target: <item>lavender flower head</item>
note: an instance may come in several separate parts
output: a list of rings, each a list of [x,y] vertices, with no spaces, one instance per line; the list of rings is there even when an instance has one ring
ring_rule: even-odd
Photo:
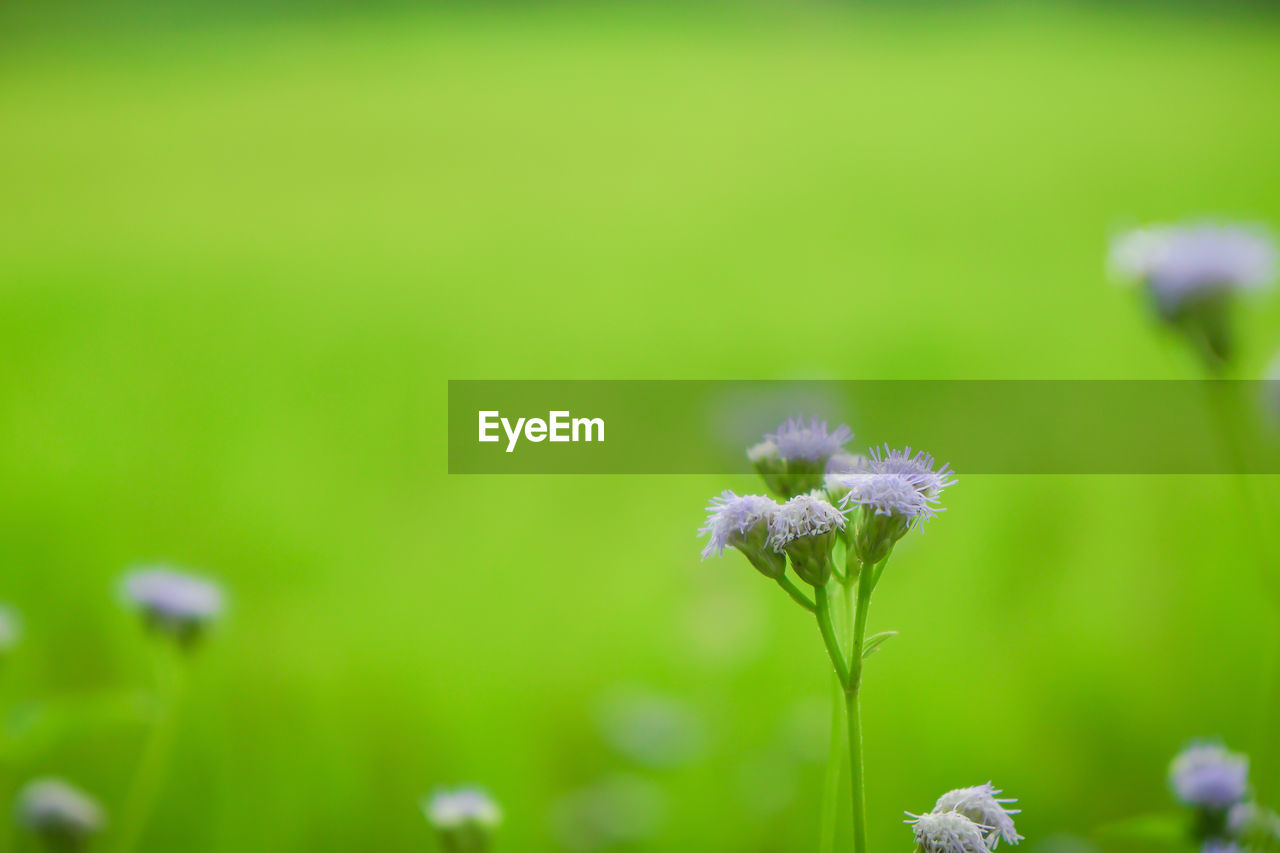
[[[1158,312],[1167,319],[1174,318],[1188,305],[1206,298],[1233,291],[1261,289],[1275,278],[1277,255],[1274,243],[1265,228],[1252,225],[1207,224],[1140,228],[1121,235],[1111,243],[1110,267],[1118,277],[1144,282],[1150,291]]]
[[[841,425],[829,432],[826,422],[814,417],[807,422],[797,417],[785,421],[775,433],[766,435],[760,443],[748,449],[747,457],[772,491],[784,497],[792,497],[821,487],[823,475],[831,458],[841,453],[843,447],[854,435],[847,425]]]
[[[863,508],[852,543],[861,561],[875,564],[887,557],[893,546],[912,526],[935,516],[941,509],[938,505],[941,492],[955,482],[950,467],[945,464],[935,469],[935,459],[925,451],[913,453],[909,447],[899,451],[886,447],[872,450],[869,456],[840,458],[838,465],[826,478],[827,493],[838,495],[841,508],[847,511],[858,505]]]
[[[1241,754],[1231,752],[1220,744],[1202,742],[1189,745],[1170,763],[1169,782],[1177,798],[1185,804],[1215,810],[1224,810],[1242,801],[1248,792],[1248,758]]]
[[[0,604],[0,655],[5,654],[17,645],[21,638],[22,631],[21,620],[16,610],[5,604]]]
[[[854,504],[864,506],[880,515],[901,515],[909,519],[934,517],[941,510],[937,505],[942,491],[955,483],[952,470],[945,463],[935,471],[935,461],[931,455],[922,451],[913,454],[909,446],[900,451],[886,447],[873,449],[869,456],[842,456],[827,477],[828,484],[845,489],[840,505],[845,509]]]
[[[756,568],[768,577],[779,578],[785,571],[785,559],[770,544],[771,524],[780,507],[770,498],[757,495],[740,496],[727,489],[719,496],[712,499],[706,508],[708,514],[706,523],[698,530],[699,535],[708,535],[709,540],[702,552],[702,559],[723,553],[724,548],[733,547],[743,553]]]
[[[910,819],[904,822],[912,825],[916,843],[921,853],[988,853],[983,833],[992,832],[992,827],[978,824],[959,812],[947,811],[917,815],[907,812]]]
[[[756,495],[740,496],[730,490],[725,490],[721,495],[711,499],[706,509],[708,515],[706,524],[698,530],[699,535],[709,535],[709,540],[702,552],[702,559],[721,555],[725,547],[733,547],[737,541],[758,525],[763,524],[767,531],[771,518],[779,508],[775,501],[767,497]]]
[[[797,574],[808,583],[818,587],[825,584],[830,575],[830,555],[835,541],[836,531],[844,529],[846,522],[843,513],[819,494],[803,494],[795,496],[776,510],[769,523],[769,543],[774,551],[787,554]]]
[[[776,433],[766,436],[764,441],[773,443],[779,457],[785,460],[802,459],[813,461],[821,461],[824,465],[828,459],[838,453],[854,436],[848,425],[840,425],[834,430],[829,432],[826,422],[814,417],[806,424],[801,417],[789,418]]]
[[[489,794],[478,788],[457,788],[452,790],[440,789],[422,801],[422,811],[431,825],[443,833],[465,830],[490,830],[502,823],[502,810]]]
[[[204,627],[221,615],[224,605],[222,589],[215,583],[192,575],[161,568],[134,571],[123,580],[123,589],[127,601],[141,611],[150,626],[185,640],[193,639]]]
[[[1023,838],[1016,831],[1012,815],[1018,814],[1021,810],[1005,808],[1007,804],[1015,803],[1017,799],[997,797],[1002,793],[989,782],[982,785],[950,791],[939,798],[932,813],[957,812],[969,818],[975,823],[989,828],[985,840],[993,851],[1002,839],[1010,844],[1016,844]]]
[[[105,822],[104,814],[97,801],[73,786],[59,779],[41,778],[29,782],[19,793],[16,805],[16,817],[18,822],[30,831],[67,846],[76,846],[101,829]]]

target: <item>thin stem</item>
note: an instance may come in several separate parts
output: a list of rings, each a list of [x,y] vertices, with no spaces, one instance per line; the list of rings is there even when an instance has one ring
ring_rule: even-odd
[[[845,695],[848,739],[850,760],[853,818],[854,853],[866,853],[866,818],[864,773],[862,755],[862,739],[859,694],[858,689],[846,690]]]
[[[840,648],[832,620],[831,601],[828,591],[824,586],[815,587],[816,615],[819,628],[826,650],[835,670],[837,677],[842,685],[849,685],[849,665],[845,660]]]
[[[777,582],[788,595],[795,601],[810,612],[816,612],[816,604],[784,574],[777,577]]]
[[[163,665],[167,672],[159,687],[159,707],[127,796],[121,811],[117,849],[121,853],[130,853],[137,848],[151,810],[162,787],[172,748],[181,693],[184,661],[169,659],[175,650],[166,648],[161,651],[167,654]]]
[[[867,616],[874,582],[877,578],[875,565],[863,562],[860,569],[853,620],[852,639],[850,650],[850,676],[847,682],[845,695],[851,775],[851,788],[855,853],[866,853],[866,804],[860,702],[860,696],[864,642]]]
[[[834,682],[829,750],[827,760],[821,804],[821,829],[819,853],[834,853],[838,821],[838,810],[839,790],[845,762],[844,734],[844,686],[838,682]]]

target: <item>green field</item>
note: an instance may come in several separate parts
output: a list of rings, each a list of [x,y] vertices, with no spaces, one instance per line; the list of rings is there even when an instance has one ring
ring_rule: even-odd
[[[0,671],[0,698],[15,719],[46,702],[98,708],[5,764],[2,799],[31,774],[62,774],[119,808],[145,732],[127,697],[151,684],[150,644],[116,599],[122,570],[158,559],[201,570],[227,583],[232,611],[194,660],[170,775],[144,839],[146,851],[417,850],[433,845],[416,800],[435,785],[471,780],[489,786],[507,811],[498,851],[560,850],[565,796],[620,773],[649,782],[662,818],[631,850],[809,851],[816,842],[829,684],[816,630],[737,555],[698,564],[703,504],[729,482],[703,477],[450,477],[445,474],[445,380],[465,378],[1192,378],[1197,367],[1103,271],[1107,236],[1124,224],[1214,214],[1280,223],[1280,18],[1259,12],[1070,5],[678,7],[560,5],[173,22],[140,14],[112,28],[20,15],[0,40],[0,595],[22,611],[27,635]],[[1022,801],[1021,829],[1033,851],[1055,836],[1094,837],[1104,850],[1147,849],[1096,831],[1126,816],[1169,809],[1164,766],[1186,738],[1214,734],[1253,755],[1259,794],[1280,805],[1280,630],[1231,481],[1218,477],[983,477],[961,473],[942,517],[902,546],[878,595],[871,629],[902,632],[868,667],[865,707],[872,851],[909,850],[901,812],[926,810],[943,789],[993,780]],[[600,716],[628,692],[668,697],[694,728],[689,760],[651,768],[609,747]],[[1256,376],[1280,344],[1280,298],[1242,314],[1240,376]]]

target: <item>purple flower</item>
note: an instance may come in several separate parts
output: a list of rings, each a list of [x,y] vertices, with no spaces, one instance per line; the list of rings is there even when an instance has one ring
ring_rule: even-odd
[[[123,590],[127,601],[141,611],[151,626],[186,640],[193,638],[201,629],[221,615],[224,607],[224,599],[221,587],[209,580],[164,568],[154,568],[132,572],[123,579]]]
[[[1167,318],[1177,317],[1184,307],[1211,296],[1232,291],[1261,289],[1275,278],[1277,251],[1270,234],[1262,226],[1202,223],[1191,225],[1167,225],[1136,229],[1123,234],[1112,241],[1109,265],[1119,278],[1142,281],[1150,291],[1160,314]]]
[[[801,417],[789,418],[775,433],[766,436],[764,444],[772,443],[778,457],[784,460],[801,459],[823,463],[841,450],[854,436],[848,425],[840,425],[829,433],[826,422],[814,417],[806,424]]]
[[[942,491],[955,483],[952,470],[945,464],[935,469],[935,461],[931,455],[922,451],[912,454],[910,446],[899,451],[887,447],[872,449],[870,456],[841,457],[835,471],[827,476],[828,487],[843,493],[840,502],[843,509],[855,504],[867,507],[878,514],[902,516],[910,520],[931,518],[941,510],[937,502]]]
[[[702,552],[702,558],[721,555],[725,547],[733,547],[759,524],[766,532],[774,514],[779,508],[775,501],[765,496],[753,495],[740,496],[726,489],[721,495],[711,499],[706,509],[708,515],[706,523],[698,530],[699,535],[708,535],[710,540]]]
[[[1170,763],[1169,782],[1177,798],[1185,804],[1213,809],[1226,809],[1242,801],[1248,792],[1248,758],[1241,754],[1231,752],[1218,743],[1197,742],[1188,746]]]

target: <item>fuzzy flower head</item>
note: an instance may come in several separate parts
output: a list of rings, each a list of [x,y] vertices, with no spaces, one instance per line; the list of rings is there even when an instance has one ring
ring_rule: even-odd
[[[766,437],[766,441],[772,441],[777,449],[778,456],[785,460],[804,459],[825,464],[830,457],[842,451],[843,447],[854,437],[848,425],[840,425],[829,432],[826,422],[813,417],[806,424],[800,417],[789,419],[779,427],[777,432]]]
[[[859,558],[865,562],[876,563],[885,558],[898,540],[913,526],[937,515],[943,509],[938,506],[941,491],[954,484],[953,473],[948,465],[937,466],[932,456],[924,452],[913,453],[909,447],[900,450],[875,448],[868,456],[842,458],[838,469],[826,476],[827,492],[840,495],[840,506],[847,511],[856,506],[862,508],[854,542]]]
[[[770,498],[757,495],[740,496],[727,490],[718,496],[712,499],[706,508],[708,514],[706,522],[699,531],[699,535],[708,535],[709,540],[702,552],[702,558],[722,554],[725,547],[733,547],[742,552],[759,571],[771,578],[780,577],[785,570],[785,558],[771,547],[769,540],[772,520],[779,510],[778,504]]]
[[[1012,815],[1018,814],[1020,810],[1007,808],[1007,805],[1015,803],[1016,799],[998,797],[1002,793],[989,782],[982,785],[950,791],[939,798],[932,813],[957,812],[967,817],[975,823],[989,828],[986,835],[986,842],[993,851],[1002,839],[1010,844],[1016,844],[1023,838],[1016,831]]]
[[[17,822],[33,833],[42,836],[51,843],[75,849],[90,836],[100,831],[105,822],[104,813],[97,801],[72,785],[56,778],[44,778],[31,781],[19,792],[16,805]]]
[[[801,417],[788,419],[775,433],[766,435],[761,442],[747,450],[748,458],[771,490],[784,497],[792,497],[821,487],[823,475],[831,458],[841,453],[843,448],[854,436],[846,424],[829,431],[826,423],[815,417],[806,422]]]
[[[15,647],[21,639],[22,631],[21,620],[16,610],[5,604],[0,603],[0,657]]]
[[[1187,805],[1213,810],[1224,810],[1244,800],[1248,790],[1248,758],[1241,754],[1231,752],[1220,744],[1202,742],[1191,744],[1174,759],[1169,768],[1169,783],[1177,799]]]
[[[1183,332],[1209,368],[1218,369],[1230,360],[1234,347],[1230,318],[1230,299],[1236,292],[1261,290],[1275,279],[1277,251],[1269,233],[1259,226],[1200,224],[1181,226],[1159,226],[1134,230],[1118,237],[1111,246],[1110,265],[1116,277],[1143,282],[1158,318]]]
[[[123,590],[126,601],[141,612],[151,628],[173,636],[185,644],[195,640],[205,627],[220,616],[224,607],[224,599],[221,587],[210,581],[192,575],[161,568],[134,571],[124,578]]]
[[[483,789],[462,787],[451,790],[440,789],[422,802],[423,812],[431,826],[435,829],[447,850],[469,853],[486,850],[493,832],[502,822],[502,814],[498,805]]]
[[[1172,317],[1192,302],[1224,292],[1261,289],[1275,279],[1277,254],[1275,245],[1269,233],[1259,226],[1204,223],[1195,225],[1157,226],[1132,230],[1117,237],[1111,245],[1110,266],[1116,277],[1143,282],[1148,287],[1161,316]]]
[[[819,493],[797,495],[778,508],[769,523],[769,543],[776,552],[787,553],[797,574],[808,583],[818,587],[825,584],[830,575],[832,550],[837,532],[845,527],[845,516]]]
[[[912,825],[917,848],[922,853],[988,853],[984,833],[992,832],[992,827],[979,824],[959,812],[946,811],[917,815],[907,812],[909,819],[905,822]]]

